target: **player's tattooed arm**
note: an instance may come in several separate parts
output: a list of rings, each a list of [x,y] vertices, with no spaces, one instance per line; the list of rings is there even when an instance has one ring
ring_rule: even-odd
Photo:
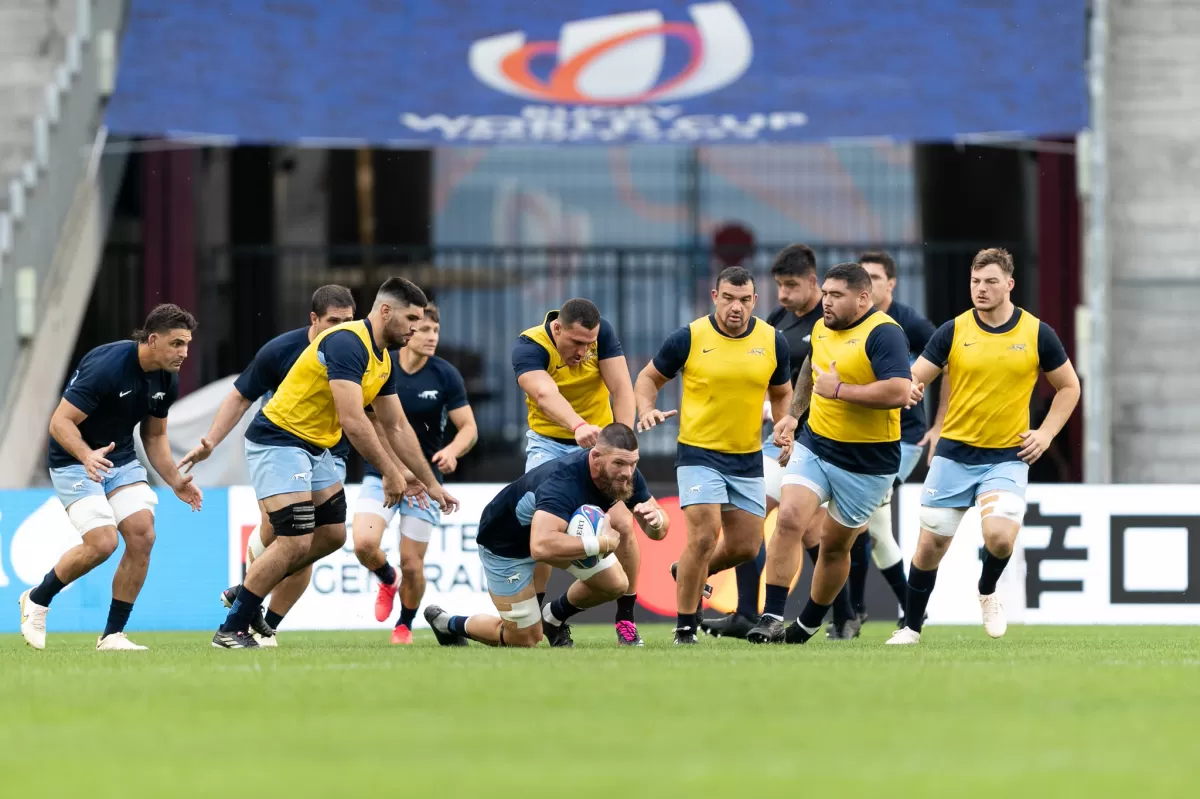
[[[789,414],[797,420],[808,410],[811,400],[813,385],[811,362],[811,356],[805,358],[796,380]]]

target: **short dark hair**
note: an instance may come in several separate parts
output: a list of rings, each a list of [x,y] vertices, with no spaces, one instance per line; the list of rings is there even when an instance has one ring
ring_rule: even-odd
[[[868,251],[861,254],[858,260],[860,264],[871,263],[876,263],[882,265],[887,278],[892,279],[896,278],[896,268],[894,260],[887,252],[881,251]]]
[[[626,425],[615,421],[602,429],[597,442],[612,448],[630,451],[638,451],[638,441],[633,429]]]
[[[431,321],[436,324],[440,324],[440,319],[438,307],[432,303],[428,303],[424,309],[424,319]]]
[[[784,248],[775,256],[770,269],[772,276],[805,277],[816,274],[816,260],[814,252],[809,246],[797,243]]]
[[[414,282],[402,277],[393,277],[386,280],[379,289],[374,303],[379,304],[382,300],[388,299],[408,305],[424,308],[428,305],[428,300],[422,290]]]
[[[145,343],[151,333],[163,334],[178,329],[193,331],[199,326],[193,315],[179,306],[171,303],[165,303],[155,307],[146,318],[142,327],[134,330],[132,336],[134,340],[140,343]]]
[[[858,262],[842,262],[830,268],[825,275],[825,280],[834,279],[844,281],[850,290],[856,292],[869,291],[871,283],[870,276]]]
[[[1011,276],[1014,271],[1014,263],[1012,255],[1004,248],[988,248],[978,252],[972,261],[972,272],[993,264],[998,266],[1006,275]]]
[[[333,308],[350,308],[352,312],[356,309],[356,303],[353,294],[349,288],[335,284],[330,284],[318,288],[312,295],[311,310],[318,318],[323,317]]]
[[[568,327],[577,324],[588,330],[594,329],[599,325],[601,317],[598,307],[590,300],[583,298],[573,298],[564,302],[559,310],[558,320],[563,326]]]
[[[742,286],[748,284],[753,288],[755,284],[754,277],[750,271],[740,266],[731,266],[722,270],[717,277],[716,284],[717,289],[723,283],[728,283],[734,286]]]

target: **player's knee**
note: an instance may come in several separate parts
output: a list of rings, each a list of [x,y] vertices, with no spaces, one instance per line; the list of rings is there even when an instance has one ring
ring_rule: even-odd
[[[314,509],[314,519],[316,528],[331,525],[345,525],[347,517],[347,502],[344,490],[340,490]]]
[[[505,622],[503,626],[503,642],[505,646],[517,648],[529,648],[536,647],[541,641],[543,637],[542,628],[540,624],[524,628],[517,627],[514,623]]]
[[[373,540],[367,540],[361,539],[356,536],[354,542],[354,554],[361,564],[373,559],[375,554],[379,549],[379,543]]]
[[[156,534],[153,526],[148,524],[134,531],[130,531],[124,536],[126,544],[126,552],[131,555],[142,556],[148,558],[156,540]]]
[[[115,527],[108,526],[91,530],[83,536],[83,544],[89,554],[89,558],[94,564],[108,559],[116,550],[119,542],[119,537]]]
[[[687,532],[688,539],[687,542],[688,547],[698,550],[703,553],[710,553],[715,549],[718,539],[718,532],[715,530],[706,528],[689,528]]]
[[[283,538],[311,535],[315,528],[315,507],[311,501],[306,501],[293,504],[269,513],[269,519],[276,536]]]
[[[789,503],[780,505],[776,520],[775,535],[804,536],[807,531],[807,521],[797,503]]]
[[[628,577],[617,565],[599,574],[598,578],[588,582],[588,588],[596,594],[602,602],[612,601],[627,593],[629,584]]]

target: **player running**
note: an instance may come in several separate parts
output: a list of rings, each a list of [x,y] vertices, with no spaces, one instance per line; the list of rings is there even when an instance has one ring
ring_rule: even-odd
[[[1071,416],[1080,396],[1080,382],[1055,331],[1011,302],[1014,266],[1011,254],[1000,248],[980,250],[971,262],[971,289],[973,309],[940,326],[912,369],[914,382],[926,385],[945,369],[949,383],[944,424],[930,431],[936,447],[922,495],[920,540],[910,566],[906,610],[907,626],[895,632],[887,644],[917,645],[938,567],[967,508],[978,502],[985,546],[978,589],[984,629],[991,638],[1003,637],[1008,625],[995,587],[1011,555],[1024,515],[1029,466],[1039,459]],[[1029,404],[1040,373],[1044,373],[1057,393],[1041,427],[1030,429]]]
[[[380,581],[375,607],[376,620],[384,622],[392,615],[396,594],[400,594],[401,610],[390,640],[394,644],[412,644],[412,625],[425,590],[424,559],[434,528],[440,524],[440,513],[434,505],[409,499],[386,508],[380,471],[368,465],[357,500],[352,528],[355,553],[360,563],[375,574]],[[439,483],[457,468],[457,461],[477,443],[478,430],[472,409],[468,403],[463,377],[453,365],[435,355],[439,339],[440,323],[438,308],[429,304],[413,335],[404,347],[392,355],[398,360],[394,370],[398,397]],[[383,534],[398,513],[400,517],[400,571],[389,564],[380,546]],[[453,423],[458,433],[448,444],[444,441],[447,421]]]
[[[338,284],[319,287],[312,295],[309,325],[277,336],[264,345],[234,383],[234,387],[223,401],[207,433],[198,446],[185,455],[178,465],[185,475],[196,464],[205,460],[236,426],[253,403],[261,398],[270,399],[300,355],[319,334],[330,328],[353,320],[356,304],[351,290]],[[311,575],[311,565],[285,578],[271,594],[270,604],[265,617],[261,612],[252,617],[251,625],[260,646],[277,647],[276,632],[284,617],[307,589]],[[246,564],[250,565],[276,537],[268,517],[260,502],[260,524],[250,535],[247,543]],[[345,482],[346,464],[350,446],[344,435],[330,451],[340,481]],[[236,585],[223,590],[221,597],[226,607],[231,607],[240,586]]]
[[[286,575],[295,573],[341,547],[345,540],[346,501],[342,485],[328,449],[339,441],[344,431],[358,452],[382,471],[385,505],[397,503],[406,488],[404,477],[382,445],[363,408],[371,403],[394,452],[425,486],[428,493],[445,511],[452,511],[458,504],[436,481],[396,396],[396,384],[389,349],[403,346],[422,317],[427,298],[416,285],[403,278],[390,278],[379,288],[373,308],[364,320],[343,324],[320,333],[301,354],[269,402],[260,410],[246,432],[246,453],[256,494],[268,515],[277,539],[251,564],[227,618],[213,637],[214,648],[255,648],[259,645],[247,631],[263,600]]]
[[[513,348],[512,363],[517,380],[527,399],[528,419],[526,472],[552,459],[593,446],[602,427],[616,421],[633,428],[635,409],[632,383],[622,347],[610,322],[602,317],[596,305],[585,298],[568,299],[558,311],[550,311],[541,324],[523,331]],[[636,537],[623,540],[616,554],[629,581],[628,593],[617,599],[615,625],[618,645],[643,646],[635,621],[636,591],[640,566],[640,551]],[[574,646],[567,627],[545,626],[544,633],[553,646]],[[543,602],[551,571],[550,565],[541,564],[536,567],[534,582],[539,603]]]
[[[652,496],[638,468],[638,441],[632,429],[620,422],[604,426],[590,449],[579,449],[533,469],[503,489],[483,510],[477,540],[490,594],[499,615],[453,616],[438,606],[429,605],[424,612],[440,645],[465,645],[468,638],[491,646],[534,647],[543,638],[543,625],[567,628],[569,619],[582,610],[623,596],[627,589],[627,577],[614,554],[623,538],[633,535],[633,519],[650,538],[660,540],[668,531],[669,519]],[[533,582],[536,563],[547,563],[571,572],[577,579],[562,596],[541,608]],[[566,534],[568,522],[581,506],[591,504],[607,510],[606,521],[594,535],[579,537]],[[573,562],[592,557],[601,557],[597,564],[586,568]]]
[[[752,275],[742,267],[728,267],[719,274],[712,296],[716,311],[669,335],[654,360],[641,371],[634,387],[639,416],[639,430],[649,430],[676,412],[655,409],[657,394],[668,381],[681,372],[683,384],[676,465],[679,495],[687,524],[687,544],[673,572],[677,581],[677,624],[673,642],[683,645],[695,644],[705,577],[754,558],[762,543],[766,503],[761,436],[761,408],[764,396],[769,396],[775,421],[786,417],[791,399],[788,346],[783,334],[751,314],[757,299]]]
[[[902,330],[891,318],[871,307],[869,275],[858,263],[843,263],[830,268],[822,285],[824,317],[813,329],[811,362],[802,366],[801,377],[810,376],[793,401],[790,415],[776,424],[776,440],[790,456],[784,478],[777,528],[768,548],[766,597],[763,615],[746,637],[751,643],[805,643],[817,631],[848,576],[850,546],[888,491],[900,466],[900,408],[910,403],[912,391],[906,341]],[[822,526],[818,555],[809,600],[795,623],[784,629],[783,615],[790,584],[800,564],[800,548],[803,532],[825,501],[829,507]],[[791,440],[799,418],[810,403],[812,408],[798,441]]]
[[[148,461],[179,499],[198,511],[202,504],[202,491],[173,464],[166,433],[168,412],[178,393],[178,373],[186,356],[197,320],[177,305],[163,304],[153,309],[131,341],[121,341],[97,347],[83,356],[51,418],[48,465],[53,486],[82,542],[62,555],[40,584],[20,595],[21,632],[27,644],[38,651],[46,647],[46,617],[52,600],[63,589],[109,559],[118,546],[118,532],[127,544],[113,578],[111,603],[105,629],[97,639],[97,651],[147,650],[129,640],[124,631],[137,597],[145,581],[155,537],[154,510],[158,500],[143,465],[136,458],[132,432],[138,423]]]

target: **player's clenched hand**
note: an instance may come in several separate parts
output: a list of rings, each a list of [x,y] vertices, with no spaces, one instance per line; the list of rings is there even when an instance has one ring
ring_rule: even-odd
[[[399,472],[394,471],[382,477],[382,485],[384,493],[384,507],[391,507],[397,504],[405,493],[407,489],[407,482]]]
[[[1023,461],[1029,464],[1035,463],[1047,450],[1052,440],[1052,436],[1047,432],[1037,429],[1033,429],[1020,434],[1024,447],[1017,453]]]
[[[426,489],[428,494],[439,506],[443,513],[452,513],[459,509],[460,505],[459,501],[447,492],[441,485]]]
[[[657,409],[653,409],[638,420],[637,429],[638,432],[644,432],[664,422],[665,420],[676,416],[678,412],[675,410],[662,411]]]
[[[576,428],[574,432],[574,436],[577,443],[580,447],[585,449],[594,447],[597,441],[601,431],[601,427],[594,425],[585,423]]]
[[[836,362],[831,362],[829,371],[822,371],[819,366],[813,363],[813,368],[816,373],[813,390],[817,395],[827,399],[833,399],[841,382],[839,375],[836,369]]]
[[[449,474],[455,472],[457,465],[457,457],[447,448],[443,448],[434,454],[431,459],[431,463],[444,474]]]
[[[177,468],[184,474],[188,474],[191,470],[193,466],[207,459],[214,450],[214,446],[209,439],[202,437],[200,445],[194,448],[185,455],[177,465]]]
[[[599,555],[607,555],[613,552],[618,548],[620,541],[620,537],[617,532],[610,530],[597,535],[599,547]]]
[[[83,461],[83,465],[89,478],[96,482],[102,482],[104,478],[108,476],[113,465],[106,457],[115,447],[115,443],[111,442],[107,446],[89,452]]]
[[[654,540],[660,540],[664,519],[662,512],[650,501],[636,504],[632,510],[639,518],[640,527]]]
[[[202,507],[202,492],[199,487],[194,484],[192,475],[181,475],[179,482],[171,488],[179,499],[190,506],[193,511],[200,511]]]
[[[924,384],[913,379],[911,386],[910,398],[906,408],[911,408],[921,403],[923,399],[924,389]]]

